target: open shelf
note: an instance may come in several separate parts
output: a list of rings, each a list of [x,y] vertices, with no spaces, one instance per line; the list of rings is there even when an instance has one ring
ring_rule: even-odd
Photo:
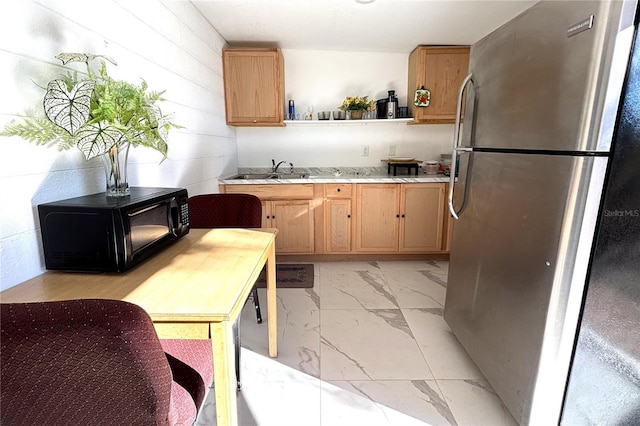
[[[355,125],[378,124],[405,124],[413,121],[413,118],[400,118],[398,119],[373,119],[351,120],[284,120],[284,124],[288,126],[296,126],[300,125],[304,126],[325,125]]]

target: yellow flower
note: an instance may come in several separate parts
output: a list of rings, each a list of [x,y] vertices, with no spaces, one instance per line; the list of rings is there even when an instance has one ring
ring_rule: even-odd
[[[358,97],[347,96],[340,107],[341,110],[371,110],[375,109],[375,100],[369,100],[367,95],[363,97],[356,96]]]

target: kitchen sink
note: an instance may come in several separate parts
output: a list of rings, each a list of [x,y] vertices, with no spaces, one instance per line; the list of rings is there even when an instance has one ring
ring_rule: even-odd
[[[255,179],[303,179],[308,177],[308,174],[302,173],[290,173],[292,174],[284,173],[265,173],[259,174],[241,174],[231,178],[235,180],[238,179],[248,180]]]
[[[265,174],[244,174],[238,175],[232,178],[233,179],[245,179],[249,180],[250,179],[272,179],[276,177],[277,175],[269,173]]]
[[[277,179],[300,179],[309,178],[308,174],[302,173],[292,173],[288,174],[279,174],[277,175]]]

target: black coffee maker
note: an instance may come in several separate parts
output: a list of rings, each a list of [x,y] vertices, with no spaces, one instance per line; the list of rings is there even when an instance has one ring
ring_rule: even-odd
[[[398,99],[395,94],[395,90],[388,90],[388,98],[384,99],[376,100],[377,119],[393,119],[398,117]]]

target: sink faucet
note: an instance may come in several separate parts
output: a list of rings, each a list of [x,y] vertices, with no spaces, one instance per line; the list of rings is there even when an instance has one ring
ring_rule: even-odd
[[[272,172],[275,173],[276,173],[278,169],[281,164],[286,163],[286,161],[281,161],[276,165],[275,161],[276,160],[272,159]]]

